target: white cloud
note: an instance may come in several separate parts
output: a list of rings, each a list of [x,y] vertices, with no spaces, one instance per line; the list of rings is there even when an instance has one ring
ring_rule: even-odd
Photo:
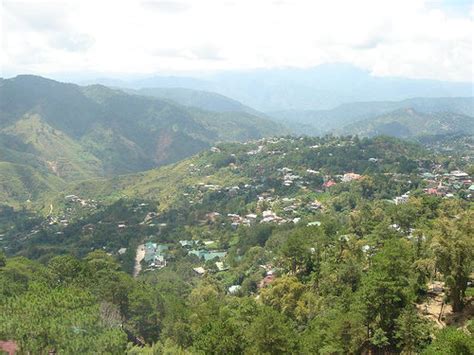
[[[469,3],[454,7],[445,1],[403,0],[396,1],[366,0],[353,1],[281,0],[199,0],[162,1],[158,0],[74,0],[54,1],[34,0],[22,1],[4,0],[1,12],[2,30],[2,72],[10,74],[31,72],[48,75],[60,72],[145,73],[173,71],[207,71],[264,67],[308,67],[329,62],[348,62],[370,70],[377,75],[387,75],[469,81],[473,79],[473,7]]]

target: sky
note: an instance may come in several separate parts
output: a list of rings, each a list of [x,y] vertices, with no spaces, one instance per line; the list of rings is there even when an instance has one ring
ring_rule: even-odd
[[[0,60],[1,76],[6,77],[27,73],[56,77],[63,75],[90,76],[121,76],[193,73],[197,75],[215,71],[289,67],[307,68],[327,63],[348,63],[370,71],[373,75],[436,79],[454,81],[474,81],[473,64],[474,2],[462,0],[344,0],[133,0],[54,0],[50,1],[30,0],[0,0],[1,43]]]

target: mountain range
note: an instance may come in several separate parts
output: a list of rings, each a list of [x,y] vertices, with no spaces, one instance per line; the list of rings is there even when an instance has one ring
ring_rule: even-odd
[[[243,141],[286,134],[323,135],[328,133],[349,135],[356,134],[364,136],[389,135],[404,138],[410,138],[430,135],[463,134],[473,135],[474,129],[473,117],[474,98],[468,97],[419,98],[398,101],[360,102],[343,104],[329,110],[291,110],[263,113],[234,99],[212,92],[188,88],[172,88],[166,87],[134,89],[127,88],[121,89],[97,85],[81,86],[28,75],[22,75],[9,79],[0,79],[0,197],[7,203],[17,203],[36,199],[43,191],[60,190],[70,182],[134,173],[181,160],[223,141]]]
[[[158,87],[154,88],[143,88],[138,90],[128,89],[121,89],[127,92],[133,94],[145,96],[149,96],[172,101],[181,105],[198,108],[209,111],[225,113],[223,112],[241,112],[259,116],[264,116],[264,114],[250,107],[245,105],[238,101],[222,95],[213,92],[186,88],[169,88]]]
[[[89,83],[100,83],[106,85],[135,89],[150,88],[182,88],[209,91],[230,97],[260,111],[305,110],[328,110],[345,103],[365,101],[398,101],[415,97],[450,97],[473,96],[473,83],[463,82],[453,82],[376,76],[366,70],[344,63],[326,64],[311,68],[258,69],[243,71],[230,71],[212,74],[200,74],[196,77],[178,76],[154,76],[123,80],[105,78],[89,81]]]
[[[474,97],[440,97],[438,98],[413,98],[400,101],[358,102],[343,104],[333,109],[327,110],[289,110],[268,113],[271,117],[289,126],[295,133],[315,135],[323,135],[329,133],[362,134],[369,129],[361,126],[371,125],[372,120],[381,121],[385,120],[389,122],[400,120],[407,122],[413,118],[412,112],[417,112],[424,117],[417,120],[418,129],[407,135],[412,137],[420,134],[423,130],[427,133],[436,134],[462,132],[470,134],[474,113]],[[439,120],[462,116],[462,120],[455,120],[445,128],[436,125]],[[399,136],[386,129],[384,133],[388,135]]]
[[[373,136],[386,135],[401,138],[419,138],[427,136],[461,134],[474,135],[474,118],[466,115],[450,112],[441,112],[425,113],[417,111],[411,108],[398,110],[372,118],[356,122],[346,126],[336,132],[342,134],[346,134],[370,137]]]
[[[63,83],[35,76],[22,75],[11,79],[0,79],[0,160],[4,166],[0,172],[0,181],[5,184],[2,189],[4,201],[29,199],[33,186],[60,185],[58,181],[66,182],[140,171],[182,159],[202,150],[219,141],[240,141],[287,133],[283,127],[267,119],[242,111],[207,111],[199,108],[184,106],[172,101],[145,96],[133,95],[99,85],[85,86]],[[34,169],[35,173],[31,173],[28,169]]]

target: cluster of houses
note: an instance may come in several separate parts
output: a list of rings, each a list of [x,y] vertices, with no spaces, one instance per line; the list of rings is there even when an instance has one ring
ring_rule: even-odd
[[[293,174],[293,170],[289,168],[285,167],[277,170],[283,174],[282,181],[283,179],[283,185],[288,187],[291,186],[297,181],[302,179],[302,177],[296,174]],[[301,182],[299,185],[302,186]]]
[[[474,193],[474,185],[470,176],[466,172],[455,170],[454,171],[442,173],[423,172],[421,176],[426,184],[425,192],[430,195],[450,198],[455,196],[458,192],[463,190],[467,191],[468,195],[467,197],[472,197]]]
[[[221,260],[227,255],[227,251],[209,250],[207,247],[215,242],[213,241],[180,240],[179,245],[187,251],[187,255],[194,255],[204,262],[217,260],[215,263],[218,270],[223,271],[227,269],[223,262]],[[148,270],[160,269],[167,266],[167,258],[170,250],[170,246],[165,244],[160,244],[152,242],[147,242],[144,246],[144,256],[143,260],[146,265]],[[197,272],[204,268],[200,267],[195,270],[199,275],[205,272]],[[120,250],[124,253],[126,251]]]
[[[421,177],[425,184],[424,192],[429,195],[447,198],[452,198],[459,194],[461,191],[465,191],[465,197],[470,198],[474,198],[474,184],[469,174],[455,169],[454,171],[442,173],[422,172]],[[402,195],[395,197],[393,201],[397,205],[403,204],[409,202],[410,193],[409,191]]]
[[[214,241],[208,240],[210,241],[180,240],[179,242],[180,246],[186,250],[188,255],[194,255],[204,262],[212,261],[216,260],[215,264],[218,271],[224,271],[228,269],[222,261],[223,258],[227,255],[227,251],[223,250],[209,250],[207,246],[214,244]],[[207,271],[204,267],[200,266],[192,269],[199,275],[204,275]]]
[[[237,214],[229,214],[226,216],[230,219],[232,228],[236,228],[240,225],[249,226],[252,224],[254,224],[257,218],[257,214],[251,213],[243,217]]]
[[[243,216],[235,213],[231,213],[227,214],[227,218],[223,217],[219,212],[210,212],[206,214],[206,223],[214,223],[228,221],[230,222],[232,228],[235,229],[239,226],[244,226],[248,227],[257,223],[273,223],[278,224],[291,223],[298,223],[301,218],[293,215],[299,213],[303,209],[310,212],[314,212],[323,208],[322,202],[315,200],[305,204],[298,201],[294,198],[286,198],[279,199],[268,196],[265,197],[259,196],[259,202],[265,201],[267,202],[271,201],[274,203],[279,202],[281,209],[281,211],[285,216],[280,216],[271,209],[266,209],[258,213],[249,213]],[[262,204],[257,204],[257,210],[264,205]]]
[[[76,203],[80,205],[80,206],[85,207],[97,208],[97,202],[94,200],[88,199],[84,199],[77,196],[77,195],[72,194],[64,197],[66,203],[71,203],[69,204]]]
[[[277,170],[282,174],[282,182],[283,186],[289,187],[295,184],[300,187],[303,188],[308,185],[308,182],[304,180],[302,176],[294,173],[292,169],[285,167]],[[344,183],[346,183],[361,179],[364,176],[351,172],[349,172],[342,175],[337,175],[333,177],[326,176],[322,187],[326,189],[336,185],[337,184],[336,179]],[[312,169],[306,169],[306,173],[311,176],[320,175],[320,172]]]
[[[149,269],[159,269],[165,267],[167,264],[166,257],[166,253],[169,248],[167,245],[159,244],[151,242],[147,242],[145,245],[145,250],[144,261],[147,265]]]

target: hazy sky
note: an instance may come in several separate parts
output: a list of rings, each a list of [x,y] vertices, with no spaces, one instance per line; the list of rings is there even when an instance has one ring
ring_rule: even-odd
[[[344,62],[368,69],[375,75],[382,75],[464,81],[473,81],[473,56],[474,8],[471,1],[378,0],[374,1],[302,0],[111,0],[26,1],[0,0],[2,5],[0,12],[2,49],[0,59],[2,75],[7,76],[23,73],[50,75],[66,73],[99,73],[104,75],[161,73],[168,72],[281,67],[309,67],[323,63]]]

